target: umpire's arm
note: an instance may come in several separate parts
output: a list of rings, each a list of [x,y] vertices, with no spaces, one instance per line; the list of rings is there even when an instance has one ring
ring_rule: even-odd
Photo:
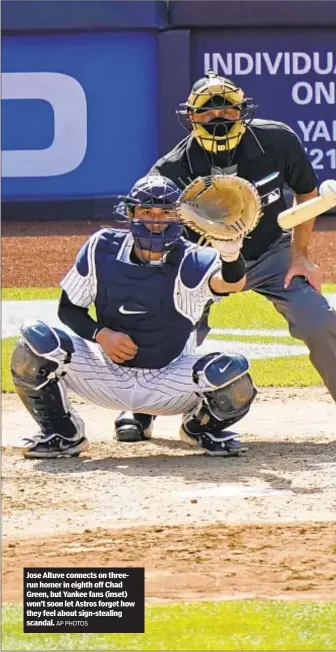
[[[318,196],[318,179],[312,165],[299,137],[293,130],[287,129],[283,134],[282,146],[284,151],[285,164],[284,173],[284,180],[293,191],[295,196],[295,203],[300,204],[310,200]],[[305,223],[294,228],[292,232],[292,251],[293,255],[308,255],[308,248],[309,242],[315,221],[315,217],[313,219]]]

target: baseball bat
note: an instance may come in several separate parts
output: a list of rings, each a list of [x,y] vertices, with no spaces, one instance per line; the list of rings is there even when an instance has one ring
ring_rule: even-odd
[[[319,196],[310,200],[294,206],[280,213],[277,218],[278,224],[282,229],[290,229],[312,219],[328,210],[336,205],[336,180],[326,180],[321,185],[319,189]]]

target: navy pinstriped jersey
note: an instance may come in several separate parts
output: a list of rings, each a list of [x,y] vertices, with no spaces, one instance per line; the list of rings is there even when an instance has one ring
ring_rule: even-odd
[[[75,264],[61,283],[71,302],[77,306],[88,307],[94,303],[99,322],[115,331],[127,333],[139,347],[135,359],[125,362],[122,366],[152,369],[162,368],[182,354],[191,352],[195,346],[195,328],[209,300],[215,301],[221,298],[213,294],[209,286],[209,278],[222,267],[217,252],[212,248],[198,248],[181,237],[162,266],[139,265],[132,262],[130,256],[134,242],[131,234],[111,229],[103,229],[91,237],[79,252]]]

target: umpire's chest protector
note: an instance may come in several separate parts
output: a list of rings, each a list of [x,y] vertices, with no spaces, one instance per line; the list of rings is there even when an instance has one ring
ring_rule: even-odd
[[[127,235],[123,233],[107,233],[100,237],[95,253],[97,284],[96,309],[99,322],[116,331],[128,334],[139,347],[136,357],[132,360],[125,362],[123,366],[154,369],[166,366],[180,354],[195,326],[193,322],[175,308],[174,289],[180,266],[189,244],[181,241],[169,255],[166,263],[162,266],[137,265],[119,260],[118,255]]]

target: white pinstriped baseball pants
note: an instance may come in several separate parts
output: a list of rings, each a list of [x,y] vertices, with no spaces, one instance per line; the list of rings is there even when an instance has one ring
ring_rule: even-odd
[[[80,396],[90,402],[109,409],[129,410],[157,415],[172,415],[186,413],[194,409],[199,403],[201,399],[196,394],[197,388],[192,378],[192,367],[202,355],[188,355],[182,356],[164,368],[151,370],[122,367],[109,360],[104,354],[98,344],[91,343],[79,337],[72,337],[75,349],[66,374],[60,381],[63,389],[67,389]]]

